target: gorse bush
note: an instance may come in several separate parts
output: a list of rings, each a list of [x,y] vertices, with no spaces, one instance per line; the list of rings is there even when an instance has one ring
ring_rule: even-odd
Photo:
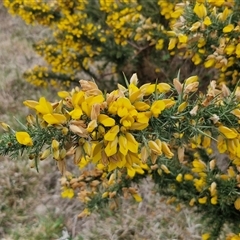
[[[84,216],[107,205],[112,209],[116,209],[121,199],[132,197],[138,202],[143,199],[138,191],[138,184],[142,179],[151,177],[152,181],[157,185],[160,193],[169,197],[169,202],[178,204],[178,208],[187,204],[202,212],[206,230],[203,234],[202,239],[216,239],[220,236],[224,223],[228,224],[232,232],[225,237],[229,240],[240,239],[240,199],[239,195],[240,179],[240,130],[239,126],[240,110],[240,88],[238,84],[239,55],[238,20],[239,1],[135,1],[131,0],[113,1],[35,1],[5,0],[4,3],[10,13],[19,15],[29,24],[42,24],[51,30],[50,36],[34,45],[36,52],[43,56],[48,65],[35,67],[25,73],[26,80],[41,87],[51,85],[67,88],[73,82],[77,83],[83,72],[93,77],[96,82],[80,80],[80,86],[75,86],[72,90],[58,91],[59,101],[52,103],[42,96],[39,101],[27,100],[23,103],[35,113],[28,116],[26,124],[20,123],[22,130],[17,132],[6,123],[0,122],[6,133],[0,137],[0,155],[8,155],[15,157],[25,152],[33,165],[38,169],[39,162],[52,155],[62,175],[62,197],[77,197],[87,206],[79,216]],[[202,79],[195,75],[182,79],[180,70],[177,77],[170,81],[173,73],[175,55],[181,65],[185,59],[190,59],[193,64],[216,70],[215,79],[205,85],[205,94],[198,90]],[[108,79],[110,83],[120,81],[119,74],[123,71],[128,75],[134,72],[129,82],[123,73],[126,85],[120,83],[109,93],[98,88]],[[68,168],[71,163],[75,163],[75,169],[80,169],[80,173],[72,172]],[[152,80],[156,83],[145,83]]]
[[[134,1],[81,1],[42,1],[38,2],[30,1],[4,1],[5,6],[9,9],[10,13],[19,15],[29,24],[39,23],[52,29],[49,37],[35,44],[34,47],[37,53],[44,57],[49,66],[37,66],[25,73],[26,80],[37,85],[45,85],[50,84],[55,85],[57,81],[63,81],[69,84],[68,81],[79,79],[79,73],[84,72],[92,77],[97,81],[103,82],[104,79],[114,79],[114,75],[123,71],[127,74],[128,71],[137,71],[134,69],[141,69],[146,61],[154,66],[153,70],[159,71],[158,67],[153,65],[159,61],[160,50],[164,49],[164,41],[167,37],[164,29],[164,25],[168,26],[168,22],[164,23],[164,16],[159,15],[159,4],[156,2],[142,1],[142,3]]]
[[[218,82],[227,82],[233,86],[237,83],[239,76],[239,59],[240,55],[239,32],[239,13],[240,1],[202,1],[200,0],[196,2],[183,4],[185,8],[185,13],[178,21],[173,28],[174,32],[177,33],[178,38],[176,37],[171,38],[169,46],[170,49],[183,48],[182,54],[186,57],[190,56],[192,61],[197,65],[203,63],[206,68],[210,68],[213,67],[219,70]]]
[[[169,29],[169,24],[174,22],[183,10],[174,11],[174,5],[171,3],[171,10],[163,1],[135,1],[131,0],[123,1],[54,1],[48,2],[42,1],[38,2],[30,1],[11,1],[5,0],[4,4],[9,10],[10,14],[16,14],[20,16],[29,24],[40,24],[49,27],[51,33],[48,38],[42,40],[34,44],[35,51],[45,59],[48,64],[47,66],[37,66],[25,73],[25,78],[30,82],[36,85],[45,86],[49,84],[56,85],[58,81],[62,81],[68,85],[70,80],[78,82],[79,77],[83,71],[92,77],[98,82],[104,83],[104,80],[113,80],[122,77],[122,71],[127,75],[137,72],[143,82],[151,81],[155,81],[160,71],[164,72],[168,67],[166,61],[170,58],[167,50],[168,40],[167,29]],[[162,53],[165,57],[160,57]],[[162,9],[161,14],[158,13]],[[169,13],[171,16],[169,20]]]
[[[35,51],[46,60],[48,66],[36,66],[24,74],[27,81],[40,86],[54,85],[61,86],[58,82],[62,82],[68,86],[71,81],[77,82],[83,72],[90,76],[107,87],[111,86],[112,81],[121,79],[123,71],[128,77],[135,72],[138,74],[141,83],[162,79],[169,80],[174,77],[173,73],[182,65],[182,61],[172,61],[175,54],[182,59],[191,59],[195,65],[203,64],[207,68],[215,67],[219,72],[214,78],[221,82],[227,82],[233,85],[237,83],[239,66],[238,20],[239,1],[169,1],[165,0],[155,1],[126,0],[122,1],[95,1],[91,0],[85,1],[41,1],[37,2],[31,1],[5,0],[4,5],[8,8],[10,13],[19,15],[29,24],[40,24],[49,28],[51,32],[48,37],[34,44]],[[171,62],[172,66],[171,72],[168,67]],[[112,80],[107,84],[105,80]]]
[[[224,223],[229,223],[235,231],[239,231],[239,211],[240,199],[239,195],[240,177],[239,173],[240,153],[239,106],[240,90],[237,86],[232,93],[224,84],[219,90],[215,81],[211,82],[206,95],[195,96],[199,84],[197,76],[192,76],[181,83],[177,77],[173,81],[173,86],[165,83],[137,85],[137,77],[134,73],[127,87],[118,84],[118,89],[106,94],[101,91],[94,82],[81,80],[80,87],[75,87],[71,92],[61,91],[57,94],[61,99],[57,102],[51,103],[42,96],[39,101],[27,100],[23,104],[35,111],[34,115],[28,115],[26,125],[22,125],[22,131],[15,132],[10,126],[2,122],[2,127],[8,132],[1,137],[0,154],[8,154],[14,158],[25,151],[37,169],[39,160],[44,160],[50,155],[54,158],[60,171],[64,174],[61,181],[62,187],[62,196],[72,198],[75,194],[87,207],[80,216],[86,215],[95,209],[99,209],[108,203],[111,210],[117,207],[120,195],[126,198],[131,196],[137,201],[142,201],[141,197],[138,193],[137,184],[142,179],[150,176],[157,185],[161,193],[171,197],[170,202],[185,203],[196,207],[205,213],[206,223],[212,223],[206,229],[205,240],[209,236],[215,240],[220,233]],[[215,149],[215,144],[219,152],[227,154],[229,159],[223,161],[216,156],[209,157]],[[84,170],[78,175],[67,168],[67,162],[72,162],[71,156],[76,167]]]

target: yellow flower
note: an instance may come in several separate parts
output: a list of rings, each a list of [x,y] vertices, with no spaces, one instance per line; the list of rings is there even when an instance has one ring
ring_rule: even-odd
[[[126,134],[125,132],[125,135],[128,143],[127,147],[128,145],[128,150],[132,152],[133,153],[138,153],[138,149],[139,143],[137,142],[132,134],[127,132]]]
[[[170,174],[171,173],[169,169],[168,169],[166,165],[162,164],[161,163],[161,168],[166,174]]]
[[[88,123],[87,130],[90,134],[97,126],[98,126],[96,120],[92,120]]]
[[[206,39],[204,37],[200,37],[198,41],[198,46],[197,44],[198,48],[201,48],[206,45]]]
[[[198,28],[202,25],[201,24],[198,20],[197,22],[195,22],[189,30],[191,31],[195,31],[199,29]]]
[[[58,141],[54,139],[53,138],[51,146],[52,148],[53,156],[55,160],[59,160],[60,159],[60,155],[59,146],[60,145]]]
[[[235,45],[233,44],[229,44],[231,45],[227,45],[224,50],[227,55],[232,55],[234,53],[235,49]]]
[[[119,143],[118,141],[119,147],[119,151],[125,156],[127,155],[128,149],[128,143],[127,139],[124,135],[120,135],[119,138]]]
[[[63,191],[61,193],[62,198],[73,198],[74,194],[74,193],[73,189],[67,188],[68,187],[63,187]]]
[[[117,153],[117,147],[118,139],[116,136],[113,141],[109,141],[105,149],[105,152],[108,157],[111,156],[112,156]]]
[[[208,0],[208,2],[214,6],[221,7],[225,2],[225,0]]]
[[[234,110],[230,112],[233,114],[240,119],[240,109],[234,109]]]
[[[136,173],[135,169],[131,167],[127,167],[127,173],[130,178],[133,178],[134,177]]]
[[[128,115],[129,116],[122,117],[120,121],[121,124],[126,128],[130,128],[134,122],[134,118],[132,116]]]
[[[203,19],[205,16],[206,18],[207,12],[207,10],[204,4],[202,3],[198,4],[200,3],[196,3],[194,8],[193,10],[196,15],[200,18]]]
[[[215,58],[211,58],[207,59],[204,63],[204,65],[207,69],[208,68],[212,67],[215,63],[216,62]]]
[[[103,95],[99,95],[95,96],[92,96],[85,98],[84,102],[83,100],[78,100],[80,101],[76,107],[77,108],[79,108],[79,104],[81,103],[81,107],[83,112],[89,117],[91,117],[92,110],[94,105],[96,104],[100,104],[104,102],[102,101],[106,100],[104,99]]]
[[[163,39],[159,39],[156,44],[155,46],[156,50],[159,50],[163,49],[164,45],[164,40]]]
[[[206,164],[202,161],[197,159],[194,159],[192,164],[193,164],[194,169],[193,167],[192,171],[197,173],[204,172],[205,172],[207,168]]]
[[[236,47],[235,54],[236,52],[237,58],[240,58],[240,43],[238,43]]]
[[[103,142],[99,142],[99,143],[93,145],[92,156],[92,162],[96,164],[101,158],[102,160],[102,151],[104,146]]]
[[[233,139],[237,137],[238,135],[235,131],[229,128],[224,126],[221,126],[217,129],[221,132],[220,133],[224,134],[224,136],[228,139]]]
[[[192,181],[193,179],[193,175],[191,174],[186,173],[188,174],[184,174],[184,180],[188,181]]]
[[[161,100],[165,103],[165,108],[167,109],[174,105],[175,103],[175,101],[171,99],[165,99]]]
[[[39,103],[39,102],[32,100],[27,100],[23,102],[24,105],[32,109],[36,109],[35,108]]]
[[[240,146],[239,141],[238,139],[231,139],[227,141],[227,143],[228,151],[234,155],[238,154],[237,153],[237,149],[238,150]]]
[[[134,103],[135,101],[140,99],[143,95],[143,94],[139,88],[133,83],[130,83],[129,87],[128,85],[129,93],[129,99],[131,103]]]
[[[143,96],[148,96],[154,92],[156,88],[156,85],[155,84],[145,83],[147,84],[143,84],[140,88],[141,92],[145,95]]]
[[[119,125],[117,125],[113,126],[104,136],[104,139],[108,141],[113,141],[116,137],[119,132]]]
[[[215,196],[217,193],[217,188],[216,190],[217,184],[216,182],[212,182],[210,188],[209,189],[211,196]]]
[[[205,196],[206,197],[198,198],[198,202],[201,204],[205,204],[207,201],[207,197]]]
[[[74,92],[72,96],[72,104],[74,108],[76,107],[80,107],[82,102],[84,101],[84,92],[82,91],[78,92]]]
[[[176,39],[178,38],[170,38],[169,45],[168,46],[168,50],[173,50],[174,49],[176,45],[178,40]]]
[[[178,182],[182,182],[183,176],[181,173],[177,175],[176,179]]]
[[[166,142],[162,142],[161,147],[162,151],[167,158],[171,159],[174,155],[173,151],[172,153],[167,143]]]
[[[154,141],[150,140],[148,143],[149,148],[150,148],[153,153],[160,156],[161,154],[162,156],[162,144],[160,140],[158,139]]]
[[[202,60],[199,54],[197,53],[195,53],[192,58],[193,63],[196,65],[200,64],[202,61]]]
[[[227,17],[232,13],[232,10],[230,8],[226,7],[225,7],[223,12],[220,14],[219,14],[218,18],[222,21],[226,21]],[[225,1],[222,0],[223,4]]]
[[[240,210],[240,197],[239,197],[235,200],[234,205],[237,210]]]
[[[119,117],[123,117],[128,115],[130,110],[134,107],[131,104],[130,100],[126,98],[119,98],[117,101],[118,106],[117,113]]]
[[[51,152],[49,147],[48,149],[44,150],[40,157],[40,160],[43,160],[47,158],[50,154]]]
[[[52,142],[51,146],[53,150],[58,150],[59,148],[59,142],[57,140],[53,139]]]
[[[71,94],[69,92],[65,91],[59,91],[58,94],[59,97],[64,99],[65,98],[69,96]]]
[[[202,236],[202,240],[209,240],[210,238],[210,234],[208,233],[204,233]]]
[[[116,100],[118,101],[111,102],[108,109],[109,113],[113,114],[117,114],[120,117],[124,117],[129,115],[133,116],[136,115],[137,112],[134,107],[131,103],[129,99],[125,97],[121,97]]]
[[[196,148],[200,146],[201,140],[201,135],[196,135],[198,136],[194,136],[191,140],[191,146],[192,148]]]
[[[148,104],[144,102],[139,101],[134,103],[134,107],[139,111],[145,111],[149,109],[150,108],[150,104],[149,106]]]
[[[178,39],[180,44],[181,43],[187,43],[188,37],[187,35],[179,34]]]
[[[108,171],[111,172],[115,169],[118,168],[122,168],[126,166],[126,160],[125,155],[124,157],[121,153],[117,152],[117,153],[111,156],[109,156],[108,161],[109,161],[108,166]],[[103,162],[104,154],[103,156],[102,160]]]
[[[23,145],[30,146],[34,145],[33,144],[33,142],[30,136],[27,132],[16,132],[16,138],[19,143]]]
[[[90,159],[88,158],[90,157],[82,157],[79,162],[78,165],[80,169],[81,169],[85,168],[88,164]]]
[[[207,15],[204,19],[203,23],[207,26],[211,25],[212,24],[211,20]]]
[[[193,75],[195,76],[192,76],[188,78],[183,82],[185,82],[185,86],[189,85],[190,84],[198,81],[199,77],[197,75]]]
[[[138,202],[141,202],[142,200],[141,196],[139,194],[135,193],[136,194],[132,194],[133,198]]]
[[[102,198],[107,198],[109,196],[109,192],[105,192],[102,194]]]
[[[61,124],[65,123],[67,119],[66,118],[63,114],[54,113],[50,114],[52,113],[50,113],[43,115],[44,122],[45,121],[49,124]]]
[[[100,123],[104,125],[106,127],[111,127],[115,125],[115,120],[107,115],[103,114],[99,114],[97,119],[99,122]]]
[[[39,103],[35,106],[35,110],[40,113],[44,115],[44,114],[48,114],[53,112],[53,108],[51,104],[43,97],[42,97],[39,99]]]
[[[186,101],[182,103],[181,103],[178,108],[178,113],[179,113],[185,110],[188,105],[188,102]]]
[[[62,159],[63,160],[66,156],[66,152],[67,154],[66,149],[62,148],[59,155],[60,159]]]
[[[165,109],[165,104],[163,100],[156,100],[158,101],[154,101],[151,107],[150,111],[152,112],[153,116],[157,118],[161,112]]]
[[[237,234],[229,234],[226,239],[227,240],[240,240],[240,234],[236,235]]]
[[[157,86],[157,90],[161,93],[166,93],[170,91],[171,87],[169,84],[165,83],[158,83]]]
[[[215,196],[211,198],[211,203],[212,205],[216,205],[218,203],[217,199],[218,201],[218,198],[216,194]]]
[[[126,163],[125,165],[127,169],[127,173],[129,177],[133,178],[134,177],[136,173],[141,174],[145,173],[144,172],[143,168],[144,169],[148,170],[148,168],[147,164],[143,164],[139,158],[139,155],[136,153],[128,152],[128,154],[126,156]]]
[[[73,119],[75,120],[80,119],[80,118],[83,114],[83,112],[81,108],[79,107],[77,107],[73,109],[69,114],[72,118]]]
[[[148,123],[146,123],[134,122],[130,128],[128,129],[133,130],[141,130],[145,129],[148,125]]]
[[[231,32],[234,28],[234,25],[233,24],[229,24],[223,28],[223,33],[227,33]]]

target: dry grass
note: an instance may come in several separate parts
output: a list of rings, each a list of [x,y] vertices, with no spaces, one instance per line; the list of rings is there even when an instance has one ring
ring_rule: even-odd
[[[152,184],[146,181],[140,186],[143,199],[143,203],[137,204],[132,201],[125,201],[116,214],[106,210],[101,213],[96,213],[85,219],[80,219],[76,217],[83,207],[78,200],[67,200],[60,197],[59,174],[54,163],[50,160],[41,164],[39,173],[29,167],[29,162],[25,159],[12,160],[0,157],[0,194],[1,198],[0,207],[0,239],[10,240],[42,240],[59,239],[63,240],[70,239],[79,240],[83,239],[114,240],[139,240],[150,239],[155,240],[182,239],[195,240],[200,239],[201,224],[197,224],[199,217],[186,208],[177,213],[174,206],[165,204],[166,199],[152,192]],[[36,99],[41,95],[50,95],[49,90],[38,89],[26,83],[21,76],[22,72],[37,63],[43,62],[31,49],[31,42],[47,33],[40,27],[27,26],[18,18],[14,18],[7,14],[5,9],[0,5],[0,78],[0,121],[5,121],[17,126],[13,116],[22,119],[27,114],[27,110],[22,106],[22,101],[29,98]]]

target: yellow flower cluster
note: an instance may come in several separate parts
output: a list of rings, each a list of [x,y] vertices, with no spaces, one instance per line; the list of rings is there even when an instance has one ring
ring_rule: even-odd
[[[219,70],[219,76],[218,81],[223,82],[230,81],[232,85],[236,84],[238,77],[238,63],[240,46],[238,42],[238,37],[239,31],[238,20],[239,2],[231,0],[223,1],[202,1],[201,0],[194,2],[186,2],[183,7],[188,10],[179,18],[173,29],[176,34],[177,35],[170,40],[169,49],[170,51],[176,48],[185,48],[182,54],[185,57],[190,57],[196,66],[201,63],[207,68],[213,67]]]
[[[142,58],[140,53],[147,49],[151,50],[148,54],[153,55],[157,66],[159,62],[155,55],[156,51],[166,49],[168,36],[166,30],[173,24],[183,11],[181,6],[174,10],[174,4],[166,1],[158,1],[158,8],[154,8],[148,1],[141,4],[137,0],[129,1],[103,1],[99,0],[99,3],[93,6],[89,1],[78,0],[73,3],[70,1],[53,1],[49,2],[41,1],[29,3],[25,1],[15,0],[10,1],[8,0],[3,3],[9,9],[9,13],[18,15],[24,19],[27,23],[32,24],[38,23],[47,26],[51,29],[52,35],[45,39],[43,39],[34,45],[35,51],[43,57],[49,65],[48,71],[36,71],[34,69],[24,74],[28,81],[39,86],[50,84],[55,85],[56,80],[66,80],[57,74],[68,75],[71,80],[75,79],[77,75],[83,71],[95,79],[100,75],[99,79],[103,76],[114,75],[116,71],[120,74],[123,66],[134,58]],[[147,12],[157,12],[153,16],[144,13]],[[42,77],[40,72],[44,75],[50,74],[53,77]],[[112,65],[117,71],[105,67]],[[99,65],[99,60],[104,63]]]
[[[25,75],[30,82],[39,85],[46,85],[44,81],[56,86],[55,80],[67,80],[57,75],[64,74],[72,81],[82,71],[91,75],[95,80],[99,74],[99,79],[106,75],[114,76],[116,72],[120,73],[124,65],[134,58],[139,59],[135,62],[145,62],[140,54],[148,48],[147,54],[144,58],[151,56],[151,60],[156,66],[156,71],[161,71],[162,66],[160,66],[156,57],[156,51],[169,49],[170,55],[178,54],[186,58],[190,58],[195,65],[203,64],[207,68],[216,68],[219,72],[218,82],[230,82],[233,86],[239,78],[238,61],[240,54],[240,45],[238,41],[239,28],[238,23],[238,17],[239,3],[233,0],[215,1],[210,0],[204,1],[200,0],[196,1],[156,1],[157,8],[147,2],[140,2],[135,0],[109,1],[99,1],[97,5],[92,6],[89,1],[53,1],[48,3],[44,1],[30,2],[19,0],[7,1],[3,2],[11,14],[16,14],[22,17],[29,24],[39,23],[50,27],[52,31],[52,36],[35,44],[35,51],[43,57],[51,67],[43,74],[50,74],[54,78],[43,77],[34,70],[30,71]],[[116,71],[105,67],[111,63]],[[98,66],[99,60],[105,63]],[[95,67],[91,68],[94,62]]]
[[[28,82],[37,86],[44,87],[48,87],[46,86],[50,85],[56,88],[60,88],[60,89],[64,86],[69,86],[71,82],[75,80],[74,75],[72,75],[68,74],[67,76],[63,74],[58,74],[60,73],[55,74],[54,72],[49,72],[49,68],[41,66],[36,66],[29,70],[28,70],[24,73],[24,77],[26,80]],[[56,78],[61,81],[62,82],[57,81]]]
[[[170,20],[170,28],[174,23],[175,25],[176,20],[183,14],[184,10],[181,6],[185,1],[173,1],[163,0],[159,0],[158,3],[158,4],[160,7],[160,14],[164,16],[165,19]]]
[[[140,11],[142,8],[142,6],[135,3],[135,6],[129,7],[128,6],[130,5],[126,5],[126,7],[121,10],[117,8],[115,12],[111,13],[110,11],[109,13],[106,20],[106,24],[112,29],[114,36],[115,41],[118,45],[122,45],[123,46],[128,44],[127,40],[132,38],[132,36],[134,33],[133,29],[138,25],[141,24],[141,18],[143,18],[140,13]],[[104,39],[101,40],[104,41]]]
[[[83,158],[90,158],[93,163],[102,165],[107,167],[109,172],[117,168],[127,168],[127,172],[130,177],[134,177],[136,173],[144,174],[144,169],[148,169],[147,165],[142,163],[139,145],[132,132],[146,129],[149,124],[149,119],[153,117],[157,118],[164,109],[174,104],[173,100],[168,101],[167,99],[155,100],[151,104],[145,101],[145,97],[151,95],[155,90],[157,94],[167,93],[170,89],[170,85],[164,83],[154,84],[146,84],[139,88],[136,85],[138,79],[134,74],[127,89],[122,86],[117,90],[112,92],[106,96],[99,90],[95,83],[82,80],[80,81],[81,89],[76,88],[70,93],[63,91],[58,94],[63,99],[59,103],[52,105],[43,97],[38,102],[30,100],[25,101],[24,104],[37,112],[40,123],[43,126],[57,124],[66,124],[67,120],[69,121],[69,130],[80,137],[78,147],[75,146],[75,162],[79,162]],[[166,144],[158,139],[147,143],[152,152],[152,159],[156,156],[162,155],[162,152],[168,156],[172,157],[171,153]],[[52,146],[52,150],[56,160],[62,159],[61,154],[62,151],[66,152],[66,149],[60,149],[60,144],[53,139]],[[86,137],[92,139],[94,143],[89,151],[90,146],[86,141]],[[63,106],[68,111],[62,111]]]
[[[21,0],[13,1],[9,0],[3,1],[4,6],[8,8],[9,9],[9,13],[14,15],[16,14],[23,18],[26,22],[28,24],[32,24],[36,21],[43,25],[50,25],[54,21],[56,17],[53,12],[51,8],[55,5],[53,0],[52,2],[52,6],[50,6],[46,3],[43,1],[27,1]]]
[[[126,87],[119,84],[117,89],[109,93],[102,92],[93,81],[80,80],[80,87],[76,87],[70,91],[59,91],[60,102],[51,103],[42,96],[39,101],[29,100],[24,101],[24,105],[36,112],[35,116],[31,115],[27,116],[27,125],[24,131],[15,132],[10,126],[2,122],[0,124],[8,134],[0,139],[0,154],[17,152],[21,149],[28,151],[30,159],[43,160],[50,156],[54,158],[59,169],[63,175],[61,180],[62,188],[62,197],[72,198],[77,194],[79,200],[85,203],[87,207],[80,216],[88,215],[97,204],[108,203],[111,209],[116,209],[118,196],[131,197],[138,201],[142,200],[137,188],[133,182],[150,175],[166,195],[173,195],[172,202],[182,198],[191,206],[203,207],[225,212],[227,207],[239,211],[239,189],[240,185],[239,160],[239,142],[240,138],[239,117],[239,87],[232,92],[224,85],[219,88],[214,81],[210,83],[207,94],[195,97],[199,84],[197,75],[187,78],[184,82],[180,82],[179,78],[175,78],[172,85],[165,83],[145,84],[139,87],[137,75],[134,73]],[[222,168],[217,157],[211,155],[217,149],[229,156],[228,164]],[[78,177],[68,171],[66,162],[72,156],[75,165],[82,171]],[[209,155],[208,160],[202,151]]]

